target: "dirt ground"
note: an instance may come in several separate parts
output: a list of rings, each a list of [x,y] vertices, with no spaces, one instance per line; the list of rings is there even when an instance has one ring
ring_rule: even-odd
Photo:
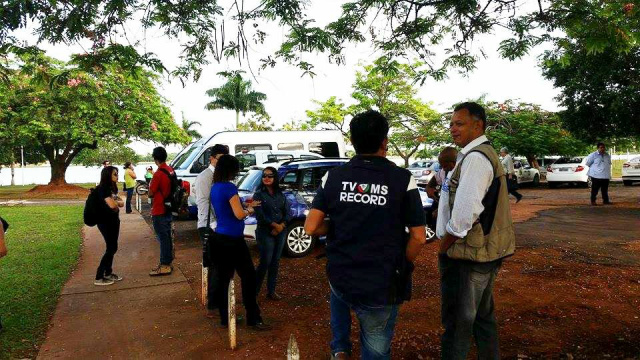
[[[65,184],[63,185],[39,185],[24,193],[21,197],[27,199],[86,199],[89,193],[88,189],[72,184]]]
[[[503,358],[640,359],[640,186],[629,187],[613,186],[610,192],[614,206],[588,206],[588,189],[570,188],[552,189],[522,189],[525,199],[517,205],[512,199],[512,213],[516,223],[517,253],[505,261],[496,282],[495,297]],[[245,332],[235,353],[221,348],[220,358],[243,358],[260,359],[283,358],[290,335],[295,335],[303,359],[327,359],[330,336],[328,296],[329,292],[325,271],[324,247],[320,244],[310,256],[300,259],[282,258],[277,292],[284,298],[278,302],[269,301],[260,293],[259,301],[266,321],[273,325],[273,330],[265,333]],[[425,247],[416,264],[413,299],[401,307],[392,348],[393,359],[429,359],[440,357],[439,337],[441,333],[439,284],[436,257],[436,243]],[[176,263],[190,283],[196,297],[200,297],[200,244],[193,220],[176,222]],[[352,336],[356,353],[359,348],[357,324],[354,320]],[[256,265],[258,256],[257,248],[254,243],[249,245]]]

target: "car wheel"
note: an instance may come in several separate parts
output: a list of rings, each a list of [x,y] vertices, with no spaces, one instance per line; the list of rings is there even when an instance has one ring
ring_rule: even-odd
[[[623,180],[624,187],[625,186],[631,186],[633,182],[630,180]]]
[[[296,258],[299,257],[303,257],[309,254],[313,249],[316,239],[308,234],[304,231],[304,222],[300,221],[295,221],[287,225],[285,239],[285,251],[287,256]]]
[[[138,184],[135,188],[135,192],[139,195],[146,195],[148,192],[148,187],[143,185]]]
[[[558,187],[558,183],[556,182],[548,182],[548,187],[552,189],[554,189]]]
[[[536,174],[533,179],[532,186],[537,187],[539,185],[540,179],[539,175],[537,174]]]

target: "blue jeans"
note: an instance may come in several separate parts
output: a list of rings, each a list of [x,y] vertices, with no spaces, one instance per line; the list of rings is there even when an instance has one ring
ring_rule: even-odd
[[[494,310],[493,285],[502,261],[496,261],[488,263],[479,263],[451,259],[445,255],[439,255],[438,263],[441,280],[441,296],[442,306],[441,310],[442,322],[445,331],[441,338],[442,360],[466,360],[471,344],[471,337],[475,337],[478,353],[478,359],[484,360],[493,359],[499,359],[498,333]]]
[[[339,352],[346,352],[351,354],[352,345],[350,340],[351,320],[351,315],[350,310],[353,309],[358,319],[360,326],[360,340],[362,345],[361,354],[361,358],[366,360],[373,359],[390,359],[391,355],[390,348],[399,307],[398,305],[368,305],[357,303],[349,303],[335,290],[331,287],[331,294],[330,298],[332,339],[330,345],[332,356]]]
[[[154,230],[156,234],[157,239],[160,244],[160,264],[165,265],[171,265],[173,259],[173,255],[171,231],[172,214],[167,215],[162,215],[152,216]]]
[[[279,262],[285,242],[285,230],[276,236],[271,236],[269,228],[258,227],[256,231],[256,239],[260,254],[260,262],[257,268],[257,289],[256,293],[259,294],[263,282],[266,274],[268,273],[267,282],[267,290],[268,294],[274,294],[276,286],[279,266]]]
[[[130,188],[126,189],[127,196],[126,199],[126,213],[131,213],[132,211],[131,202],[134,189],[135,188]]]

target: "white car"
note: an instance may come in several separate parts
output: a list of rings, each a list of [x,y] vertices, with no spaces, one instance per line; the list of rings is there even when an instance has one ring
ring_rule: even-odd
[[[514,165],[515,175],[517,179],[518,184],[530,183],[534,186],[538,186],[540,179],[540,174],[539,170],[532,167],[524,160],[514,160]]]
[[[623,164],[622,173],[622,179],[625,186],[631,186],[635,182],[640,182],[640,157],[636,157]]]
[[[591,180],[588,174],[589,168],[586,164],[587,156],[583,157],[563,157],[557,160],[552,164],[547,167],[547,181],[550,188],[554,188],[563,183],[570,183],[590,187],[591,185]]]
[[[437,171],[436,168],[437,161],[427,160],[421,160],[413,163],[407,168],[412,174],[415,180],[417,185],[421,187],[425,187]]]

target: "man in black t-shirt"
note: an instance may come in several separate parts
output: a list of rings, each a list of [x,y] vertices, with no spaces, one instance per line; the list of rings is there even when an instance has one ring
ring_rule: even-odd
[[[377,111],[370,110],[354,117],[350,124],[351,139],[357,155],[348,163],[330,170],[323,179],[305,223],[305,231],[312,236],[327,235],[327,273],[331,288],[331,318],[332,340],[330,345],[333,358],[348,358],[351,353],[350,329],[351,325],[351,308],[355,312],[361,326],[362,358],[390,359],[390,349],[399,303],[407,299],[412,264],[426,240],[425,217],[417,186],[410,172],[397,166],[385,158],[387,151],[389,125],[387,119]],[[327,215],[331,220],[325,221]]]

